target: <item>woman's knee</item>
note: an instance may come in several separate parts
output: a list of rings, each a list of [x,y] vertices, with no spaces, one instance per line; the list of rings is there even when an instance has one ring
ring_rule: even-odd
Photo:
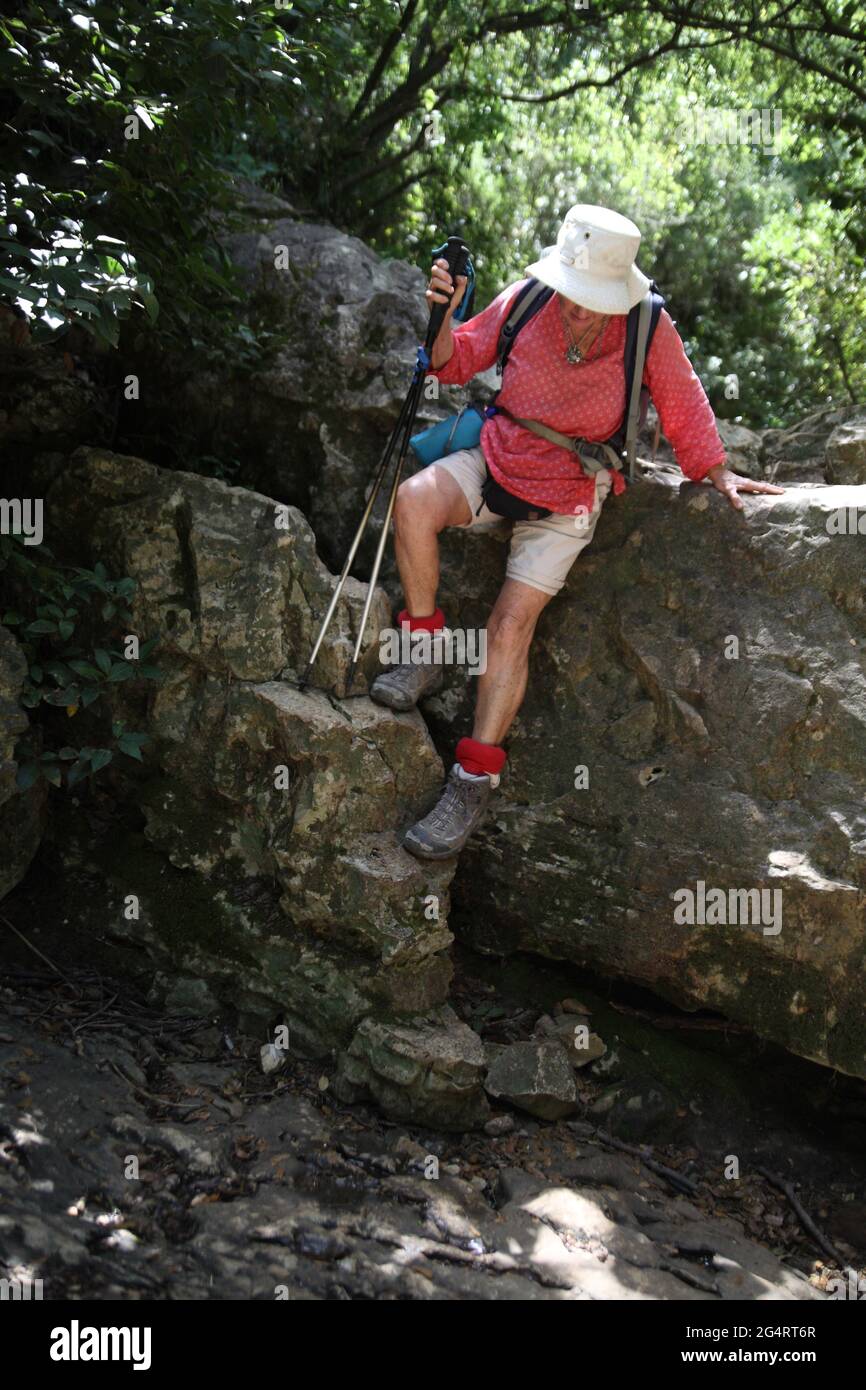
[[[506,608],[492,615],[488,628],[488,643],[500,651],[513,654],[525,652],[530,646],[537,619],[537,613],[513,608]]]

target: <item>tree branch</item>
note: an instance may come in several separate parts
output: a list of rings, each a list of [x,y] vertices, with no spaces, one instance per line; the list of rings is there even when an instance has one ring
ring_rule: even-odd
[[[654,50],[640,54],[615,72],[603,79],[582,78],[569,85],[554,92],[528,96],[512,93],[500,94],[500,99],[512,102],[535,104],[542,104],[574,95],[578,91],[593,88],[601,89],[613,85],[631,72],[655,61],[666,53],[681,53],[717,47],[727,42],[726,38],[702,43],[698,42],[681,44],[671,40]]]
[[[350,121],[355,121],[368,102],[373,92],[378,86],[384,72],[397,46],[410,27],[418,4],[418,0],[408,0],[399,23],[388,36],[368,76],[361,94],[349,116]]]
[[[388,169],[405,161],[420,149],[424,141],[425,129],[423,125],[415,139],[375,165],[365,167],[342,181],[343,190],[350,189],[359,183],[377,177]]]

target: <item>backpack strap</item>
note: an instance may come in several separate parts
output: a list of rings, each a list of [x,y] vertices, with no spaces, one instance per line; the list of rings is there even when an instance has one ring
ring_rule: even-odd
[[[624,425],[617,437],[627,457],[630,481],[634,481],[636,465],[636,446],[641,410],[642,381],[646,358],[665,300],[652,281],[650,287],[641,301],[630,312],[628,318],[624,358],[626,393],[626,412]]]
[[[579,458],[584,469],[590,476],[601,470],[612,468],[622,472],[622,458],[606,443],[589,443],[580,437],[568,436],[540,422],[516,416],[502,406],[488,407],[488,413],[497,413],[505,415],[527,429],[550,442],[574,452]]]
[[[529,320],[548,302],[554,291],[535,278],[531,277],[516,295],[507,318],[500,331],[497,349],[497,373],[501,378],[516,336]]]

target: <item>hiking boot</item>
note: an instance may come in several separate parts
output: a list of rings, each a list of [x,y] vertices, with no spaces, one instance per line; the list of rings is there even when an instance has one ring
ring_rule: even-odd
[[[370,696],[375,702],[401,712],[411,710],[425,696],[436,692],[441,686],[443,679],[443,659],[427,662],[413,662],[399,663],[389,667],[376,677],[370,689]]]
[[[492,789],[491,777],[465,778],[460,776],[460,764],[454,764],[439,802],[424,818],[409,829],[403,839],[403,847],[417,857],[428,860],[446,859],[459,854],[484,815]]]

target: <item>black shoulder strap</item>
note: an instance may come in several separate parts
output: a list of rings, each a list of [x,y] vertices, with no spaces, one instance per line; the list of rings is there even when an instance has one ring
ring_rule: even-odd
[[[624,360],[626,395],[626,403],[630,402],[635,372],[635,363],[637,347],[638,329],[642,300],[629,311],[624,352]],[[666,301],[652,280],[648,292],[651,296],[650,314],[644,358],[649,350],[661,311]]]
[[[625,410],[621,426],[607,442],[621,454],[629,447],[629,475],[633,479],[635,467],[634,456],[638,416],[641,411],[642,379],[645,362],[665,301],[653,280],[646,295],[629,311],[624,350]],[[639,378],[636,382],[638,359],[640,371]],[[643,388],[643,395],[647,400],[649,395]]]
[[[507,318],[500,331],[497,350],[497,373],[501,376],[518,333],[533,316],[548,302],[554,291],[535,278],[531,277],[516,295]]]

